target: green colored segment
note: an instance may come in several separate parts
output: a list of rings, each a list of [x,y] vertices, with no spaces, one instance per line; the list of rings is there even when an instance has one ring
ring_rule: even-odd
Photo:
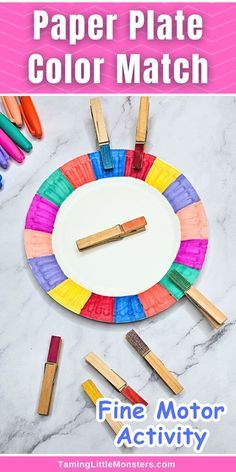
[[[160,284],[165,287],[168,292],[177,300],[178,300],[183,297],[184,293],[183,291],[174,284],[168,276],[169,272],[173,270],[174,269],[176,270],[184,277],[189,281],[191,285],[194,283],[198,276],[200,272],[199,270],[188,267],[181,264],[175,263],[174,262],[164,277],[161,279]]]
[[[46,179],[38,190],[37,193],[58,206],[60,206],[64,201],[74,190],[74,189],[70,183],[59,169],[54,172]]]
[[[32,144],[20,131],[6,116],[1,113],[0,114],[0,127],[20,148],[27,152],[30,152],[32,148]]]

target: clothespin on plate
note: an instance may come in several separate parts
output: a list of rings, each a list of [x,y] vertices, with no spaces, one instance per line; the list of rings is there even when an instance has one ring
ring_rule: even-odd
[[[83,238],[76,241],[77,247],[81,251],[93,247],[109,242],[121,239],[128,236],[132,235],[145,230],[146,228],[147,222],[144,216],[140,217],[104,230],[99,232]]]
[[[133,164],[133,168],[137,170],[142,170],[143,161],[144,147],[146,141],[148,124],[149,110],[149,97],[142,96],[140,99],[139,113],[138,118],[138,122],[136,132],[136,141],[134,155]]]
[[[43,380],[42,383],[40,396],[38,406],[38,411],[37,409],[38,414],[46,416],[49,414],[50,405],[53,391],[54,382],[57,370],[58,365],[58,361],[61,343],[61,337],[57,336],[52,336],[51,339],[48,353],[47,362],[45,363]]]
[[[99,145],[101,156],[102,163],[104,170],[109,170],[114,168],[113,157],[110,148],[109,138],[107,133],[106,126],[104,118],[100,101],[98,98],[90,99],[90,107],[96,133],[97,139]]]

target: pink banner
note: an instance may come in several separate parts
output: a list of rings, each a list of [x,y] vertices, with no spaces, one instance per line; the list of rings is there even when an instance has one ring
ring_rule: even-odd
[[[1,68],[0,85],[2,94],[15,93],[135,93],[236,93],[236,3],[231,3],[136,3],[1,3],[0,8],[0,52]]]
[[[225,457],[221,456],[217,457],[203,456],[196,457],[182,456],[155,456],[148,456],[57,456],[30,456],[0,457],[0,469],[5,472],[57,472],[61,470],[86,470],[103,471],[140,470],[144,470],[149,471],[153,469],[162,470],[174,470],[177,472],[199,472],[207,472],[211,471],[218,472],[225,470],[228,472],[234,472],[236,465],[236,457],[231,456]]]

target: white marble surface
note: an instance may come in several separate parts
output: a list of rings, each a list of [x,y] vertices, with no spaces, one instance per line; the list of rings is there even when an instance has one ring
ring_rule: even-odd
[[[112,434],[106,426],[95,423],[95,410],[81,390],[81,382],[90,376],[97,382],[104,394],[114,396],[114,390],[83,361],[83,357],[91,348],[110,362],[114,369],[123,374],[150,404],[150,413],[159,397],[169,398],[169,392],[135,353],[124,339],[123,335],[135,325],[104,325],[71,314],[51,300],[40,288],[28,268],[23,249],[23,227],[26,211],[33,195],[46,176],[69,159],[95,149],[95,141],[87,97],[36,97],[35,100],[44,126],[45,136],[41,142],[35,142],[33,151],[22,166],[12,162],[8,171],[3,173],[6,188],[0,193],[1,243],[0,285],[1,290],[0,347],[1,364],[0,387],[0,453],[64,454],[101,453],[127,453],[114,447]],[[191,305],[186,301],[182,301],[163,314],[151,319],[137,323],[135,327],[145,340],[179,378],[186,390],[177,401],[226,402],[229,411],[221,422],[208,425],[211,433],[204,452],[211,454],[235,453],[236,391],[235,307],[234,302],[235,285],[236,225],[235,214],[236,194],[236,163],[236,100],[232,97],[161,97],[151,98],[150,124],[147,145],[147,151],[163,158],[182,170],[199,192],[205,204],[210,224],[210,246],[205,266],[197,285],[229,315],[229,322],[218,332],[214,332]],[[138,108],[138,98],[104,97],[103,102],[109,127],[112,146],[133,148],[135,125]],[[50,417],[40,417],[35,413],[45,357],[51,334],[61,335],[64,340],[52,411]],[[143,448],[129,453],[190,453],[187,449],[154,449]]]

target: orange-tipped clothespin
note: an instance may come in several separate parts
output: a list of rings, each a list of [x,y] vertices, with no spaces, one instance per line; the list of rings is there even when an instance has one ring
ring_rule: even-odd
[[[140,217],[104,230],[86,237],[77,240],[76,242],[77,246],[80,251],[93,247],[109,242],[117,240],[145,230],[146,228],[147,222],[144,216]]]

